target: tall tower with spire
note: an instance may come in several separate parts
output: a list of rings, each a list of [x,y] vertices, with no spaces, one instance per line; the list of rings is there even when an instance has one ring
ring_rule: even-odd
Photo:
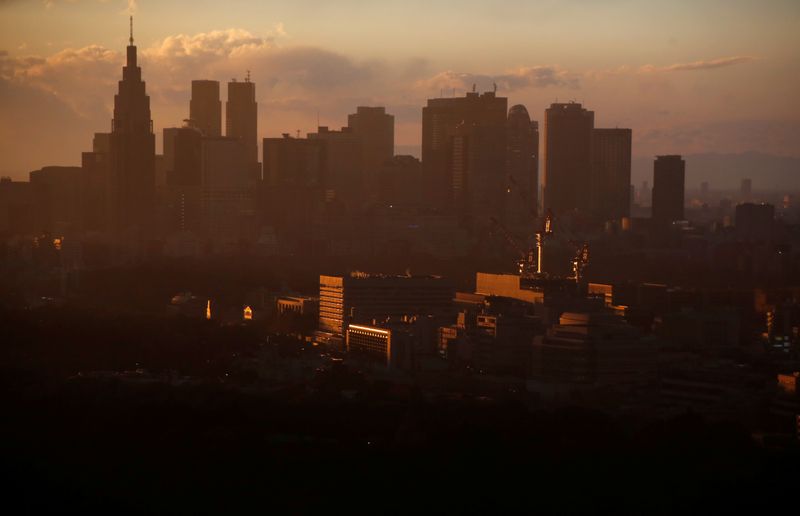
[[[141,77],[141,69],[137,64],[137,49],[134,43],[132,16],[130,22],[130,37],[127,49],[127,60],[115,97],[110,142],[111,179],[110,183],[111,217],[111,226],[115,234],[120,238],[145,237],[152,228],[155,197],[155,137],[152,124],[150,108],[150,100],[145,90],[145,84]]]

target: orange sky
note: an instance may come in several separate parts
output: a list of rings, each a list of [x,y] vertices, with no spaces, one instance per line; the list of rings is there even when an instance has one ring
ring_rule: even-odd
[[[298,0],[293,2],[211,1],[122,2],[87,0],[33,2],[0,0],[0,174],[22,179],[31,170],[46,165],[80,163],[80,151],[90,150],[92,133],[109,130],[113,97],[121,72],[127,35],[127,12],[135,11],[136,39],[160,143],[160,128],[178,125],[188,116],[190,79],[209,78],[225,82],[250,70],[257,87],[260,136],[315,129],[318,112],[321,125],[341,126],[357,105],[385,105],[396,117],[397,145],[419,145],[421,109],[427,98],[441,94],[461,94],[475,83],[480,91],[498,84],[498,93],[509,98],[509,104],[523,103],[537,120],[551,101],[577,100],[596,112],[597,125],[633,127],[635,154],[756,151],[800,157],[800,30],[800,2],[777,0],[761,2],[726,0],[655,2],[624,0],[553,0],[478,2],[389,2]]]

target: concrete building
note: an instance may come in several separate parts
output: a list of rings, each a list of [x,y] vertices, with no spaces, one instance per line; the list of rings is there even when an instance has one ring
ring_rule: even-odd
[[[392,366],[392,353],[397,351],[392,349],[392,331],[374,326],[349,324],[347,328],[346,337],[346,349],[349,355],[365,359],[390,367]]]
[[[544,298],[544,292],[523,288],[521,281],[522,279],[518,274],[497,274],[478,272],[476,275],[476,293],[485,295],[506,297],[530,303],[542,303]]]
[[[616,385],[635,384],[647,381],[655,370],[655,344],[643,339],[636,329],[628,325],[619,317],[604,313],[586,313],[564,312],[557,323],[548,330],[545,337],[534,344],[532,368],[532,377],[541,382],[574,385]]]
[[[602,128],[595,128],[592,134],[592,176],[593,184],[592,189],[594,197],[592,213],[602,222],[609,221],[619,221],[624,217],[630,217],[632,130],[615,128],[611,129]]]
[[[220,96],[220,85],[218,81],[208,80],[193,80],[191,84],[190,118],[195,127],[205,136],[214,137],[218,137],[222,135],[221,130],[222,110]]]
[[[679,220],[684,220],[685,170],[685,162],[680,155],[656,156],[654,164],[654,173],[652,197],[652,219],[659,224],[667,224]]]
[[[279,314],[295,314],[301,316],[316,312],[319,302],[318,298],[297,296],[281,296],[277,298],[276,303],[277,310]]]
[[[544,170],[542,185],[544,200],[543,209],[550,210],[557,216],[573,211],[588,212],[591,206],[593,184],[591,180],[592,162],[592,140],[594,125],[594,112],[584,109],[580,103],[553,103],[545,112],[543,156]]]
[[[362,273],[353,273],[347,276],[320,276],[319,330],[343,337],[349,323],[370,324],[373,320],[410,315],[422,315],[445,316],[452,310],[453,287],[447,280],[436,276],[407,276],[373,275]]]

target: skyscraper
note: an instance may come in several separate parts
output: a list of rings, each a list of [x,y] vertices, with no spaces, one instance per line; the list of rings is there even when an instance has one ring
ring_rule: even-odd
[[[252,165],[246,161],[245,145],[240,138],[220,137],[216,138],[206,137],[201,139],[200,154],[202,193],[201,205],[203,225],[213,241],[225,243],[235,242],[243,238],[253,238],[257,229],[254,223],[256,212],[256,179],[252,172]]]
[[[118,234],[131,231],[140,233],[148,231],[151,227],[155,195],[155,136],[152,129],[149,97],[145,90],[145,84],[141,77],[141,69],[137,64],[137,48],[133,44],[132,17],[130,43],[127,49],[127,62],[123,69],[123,76],[114,100],[114,111],[110,141],[110,199],[112,230]]]
[[[165,128],[163,132],[164,165],[166,178],[167,222],[167,229],[183,231],[199,231],[201,223],[201,130],[191,127],[181,128]]]
[[[507,192],[510,196],[505,203],[506,209],[506,225],[532,225],[537,212],[538,198],[538,122],[531,121],[527,109],[522,105],[515,105],[509,110],[508,119],[507,170],[509,183]]]
[[[632,134],[632,129],[598,129],[593,129],[592,144],[592,191],[594,199],[592,213],[602,221],[617,220],[630,215],[630,193]]]
[[[108,212],[109,208],[108,201],[110,174],[110,133],[95,133],[93,140],[93,148],[91,152],[83,152],[81,164],[86,182],[86,190],[84,200],[84,223],[87,230],[108,231]]]
[[[302,248],[308,237],[308,228],[312,226],[314,217],[324,204],[324,190],[323,183],[325,162],[324,157],[325,141],[319,139],[293,138],[287,132],[280,138],[263,138],[263,178],[260,208],[263,223],[272,226],[284,242],[289,242]]]
[[[394,155],[394,116],[386,113],[385,107],[372,107],[358,106],[356,114],[348,114],[348,126],[356,136],[362,139],[364,164],[364,169],[367,175],[374,175],[386,161],[390,160]]]
[[[363,200],[363,169],[362,150],[363,142],[361,138],[357,137],[349,127],[344,127],[339,131],[331,130],[326,126],[321,126],[316,133],[309,133],[306,137],[310,140],[320,141],[323,154],[323,162],[322,183],[325,190],[326,198],[343,202],[349,208],[357,208]]]
[[[462,215],[480,223],[489,216],[500,216],[506,190],[507,130],[507,98],[496,96],[494,92],[477,93],[473,91],[467,93],[465,97],[429,99],[423,110],[422,149],[423,175],[435,203],[445,206],[455,206]]]
[[[228,83],[228,98],[226,104],[226,137],[240,138],[243,142],[245,150],[245,161],[251,166],[258,163],[257,120],[257,104],[255,100],[255,84],[250,82],[249,75],[244,82],[233,81]]]
[[[553,103],[545,112],[544,159],[543,192],[545,209],[549,209],[558,214],[576,210],[585,212],[590,210],[592,196],[592,186],[591,177],[592,131],[594,127],[594,112],[584,109],[580,103]]]
[[[654,165],[654,182],[652,194],[652,219],[658,223],[670,223],[674,221],[684,219],[685,162],[680,155],[657,156]]]
[[[752,194],[752,180],[749,178],[745,178],[741,180],[740,191],[741,200],[745,202],[749,200]]]
[[[192,96],[190,102],[190,118],[196,127],[201,131],[204,136],[217,137],[221,136],[221,113],[220,86],[218,81],[208,80],[192,80]]]

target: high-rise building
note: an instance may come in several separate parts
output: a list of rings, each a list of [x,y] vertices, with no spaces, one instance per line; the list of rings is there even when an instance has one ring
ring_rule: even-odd
[[[131,27],[130,43],[127,49],[127,60],[114,102],[114,111],[110,141],[110,192],[109,201],[112,230],[117,233],[139,232],[143,237],[151,228],[155,196],[155,136],[153,132],[150,108],[150,100],[145,90],[145,83],[141,77],[141,69],[137,64],[137,48],[133,44],[133,36]],[[125,239],[130,235],[119,235]]]
[[[293,138],[289,133],[284,133],[281,138],[263,138],[263,181],[270,186],[281,186],[292,185],[310,187],[321,187],[323,180],[323,154],[324,140],[316,138],[307,139]]]
[[[465,97],[429,99],[423,110],[422,145],[423,173],[427,191],[431,192],[432,201],[441,206],[455,206],[461,213],[479,222],[484,218],[500,215],[506,191],[507,115],[507,98],[496,96],[494,92],[477,93],[473,91],[467,93]]]
[[[605,129],[595,128],[592,135],[592,192],[594,199],[592,213],[602,221],[619,220],[624,217],[630,216],[630,194],[632,130],[615,128],[611,129]]]
[[[220,85],[218,81],[208,80],[192,80],[192,91],[190,103],[190,118],[196,127],[201,131],[204,136],[217,137],[221,136],[221,112]]]
[[[752,179],[748,178],[744,178],[741,182],[740,192],[742,200],[746,202],[751,199],[752,193]]]
[[[323,181],[324,151],[324,141],[317,139],[295,138],[286,133],[280,138],[263,138],[263,181],[261,193],[261,218],[263,223],[273,226],[283,241],[292,243],[299,248],[304,247],[313,218],[322,208],[324,197]]]
[[[44,202],[40,208],[44,213],[44,219],[48,222],[46,226],[40,229],[62,233],[66,231],[83,228],[83,216],[85,184],[83,171],[82,167],[66,166],[47,166],[29,173],[31,184],[40,188],[44,196]]]
[[[323,164],[322,183],[327,199],[343,203],[350,208],[357,208],[362,199],[364,174],[362,155],[363,141],[348,127],[343,127],[340,131],[332,130],[325,126],[321,126],[316,133],[309,133],[306,137],[310,140],[321,142],[323,154]]]
[[[774,231],[775,209],[774,205],[765,203],[756,204],[754,203],[743,203],[736,206],[735,211],[735,226],[737,234],[744,239],[751,241],[770,241],[773,236]]]
[[[584,109],[580,103],[553,103],[545,112],[544,147],[544,169],[543,182],[544,210],[551,210],[556,214],[562,214],[575,210],[587,213],[591,209],[592,193],[591,171],[592,167],[592,139],[594,124],[594,112]]]
[[[20,181],[13,181],[8,177],[1,177],[0,182],[0,231],[5,235],[28,235],[39,234],[47,225],[46,215],[41,208],[46,201],[46,193],[42,186]]]
[[[363,164],[365,173],[370,177],[376,175],[381,166],[394,156],[394,116],[386,113],[385,107],[372,107],[358,106],[356,114],[348,114],[348,126],[356,136],[362,139]]]
[[[422,182],[422,164],[418,158],[408,155],[398,155],[383,164],[380,173],[380,180],[378,184],[378,200],[388,205],[417,205],[421,203],[420,193],[423,189]]]
[[[258,163],[257,120],[257,104],[255,98],[255,84],[249,80],[249,75],[244,82],[233,81],[228,83],[228,96],[226,104],[226,136],[240,139],[244,142],[245,160],[251,166]]]
[[[652,192],[648,181],[643,181],[641,188],[639,192],[639,206],[651,206],[652,200]]]
[[[81,164],[85,178],[84,207],[84,226],[87,230],[108,231],[108,219],[109,207],[108,202],[110,174],[110,133],[95,133],[93,141],[93,148],[91,152],[83,152]]]
[[[559,319],[547,332],[543,340],[536,339],[533,346],[532,374],[533,380],[549,383],[611,385],[644,383],[652,380],[655,364],[654,346],[642,337],[636,329],[617,316],[600,313],[586,313],[564,312]]]
[[[537,214],[538,198],[538,125],[537,121],[531,121],[527,109],[522,105],[515,105],[509,110],[508,117],[507,165],[508,180],[505,219],[506,225],[511,227],[522,226],[527,226],[531,227]]]
[[[245,143],[239,138],[220,137],[216,138],[206,137],[201,139],[201,173],[203,225],[213,239],[220,242],[230,243],[245,238],[254,238],[257,229],[254,223],[256,211],[255,201],[256,197],[257,179],[253,174],[252,165],[246,161]]]
[[[163,132],[163,156],[166,180],[167,229],[182,231],[199,231],[202,225],[201,192],[202,183],[201,178],[201,144],[202,138],[200,130],[192,127],[166,128]]]
[[[684,219],[685,162],[680,155],[657,156],[654,165],[654,173],[652,197],[652,219],[659,223],[670,223],[674,221]]]

